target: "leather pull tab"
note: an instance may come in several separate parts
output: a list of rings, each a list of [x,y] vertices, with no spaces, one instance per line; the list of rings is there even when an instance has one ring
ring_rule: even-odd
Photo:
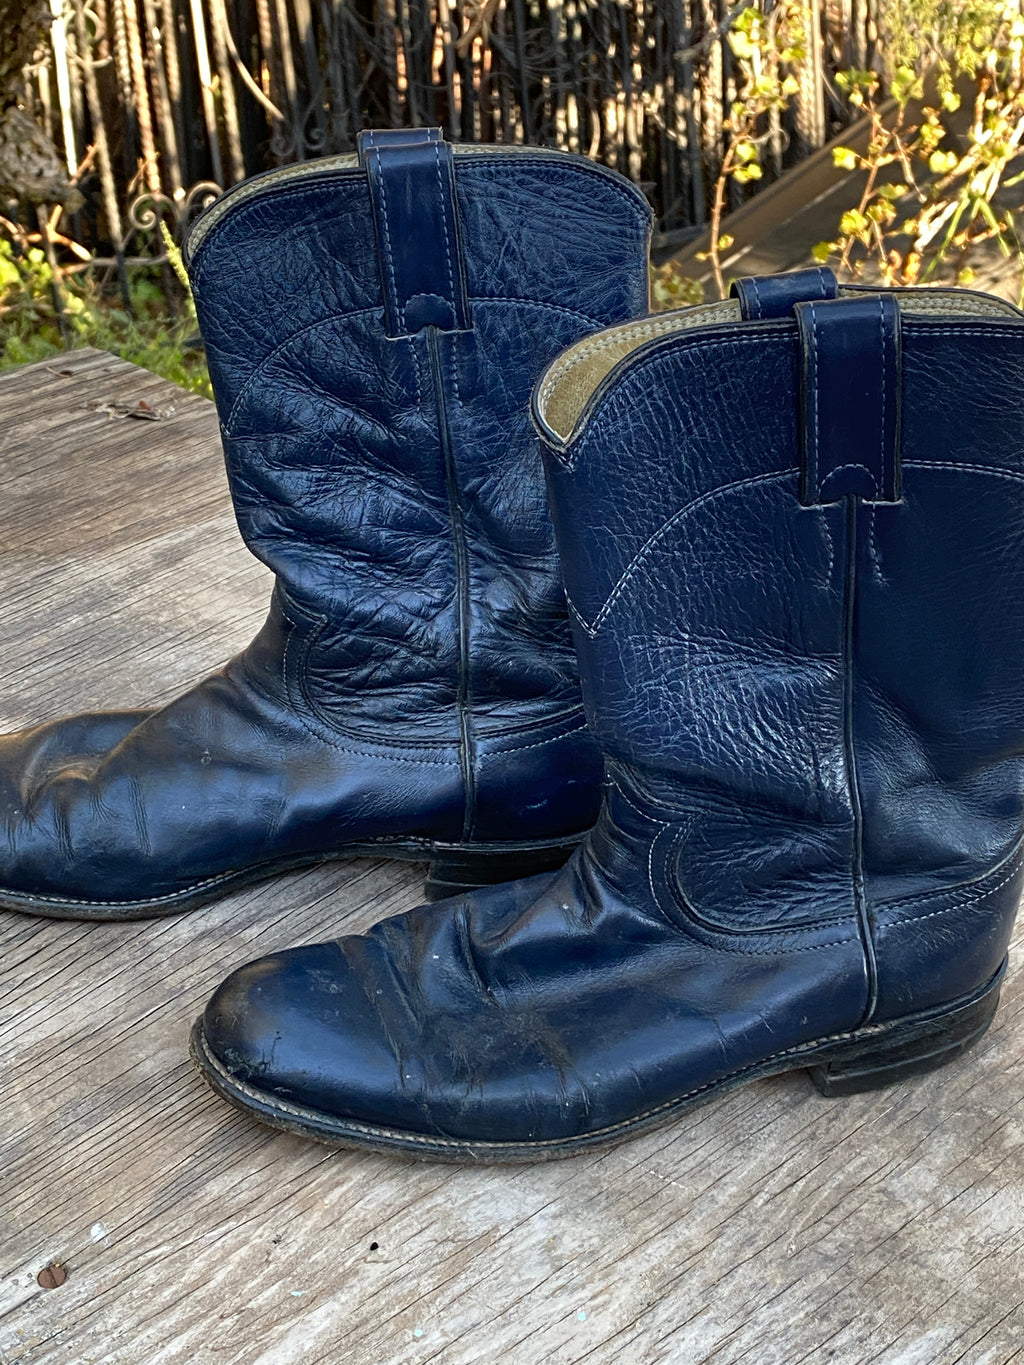
[[[743,320],[763,320],[789,316],[798,302],[838,298],[838,283],[834,272],[826,267],[818,267],[768,276],[752,276],[739,279],[732,284],[730,294],[739,300]]]
[[[384,139],[378,132],[360,138],[360,151],[369,185],[376,238],[387,336],[394,338],[410,336],[430,326],[446,331],[467,330],[471,325],[455,193],[453,150],[430,130],[410,130],[425,133],[419,141],[410,141],[404,136]]]
[[[357,155],[359,165],[365,167],[367,149],[374,147],[403,146],[420,142],[443,142],[443,134],[441,128],[375,129],[362,130],[357,135]]]
[[[869,502],[892,503],[899,501],[901,485],[900,453],[901,365],[900,311],[894,297],[886,294],[869,294],[829,301],[797,303],[793,310],[798,323],[801,351],[801,501],[806,507],[834,502],[851,493]]]

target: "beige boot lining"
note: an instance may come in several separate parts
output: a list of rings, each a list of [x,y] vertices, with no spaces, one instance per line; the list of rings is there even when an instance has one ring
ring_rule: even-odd
[[[537,414],[549,437],[561,444],[568,443],[592,395],[606,376],[627,356],[652,339],[701,327],[741,321],[739,301],[731,299],[645,318],[588,336],[564,352],[543,377],[537,399]],[[926,290],[900,296],[901,310],[912,315],[955,318],[1011,318],[1021,322],[1023,316],[1013,305],[994,297],[961,290]],[[840,289],[841,295],[855,295],[861,291]]]

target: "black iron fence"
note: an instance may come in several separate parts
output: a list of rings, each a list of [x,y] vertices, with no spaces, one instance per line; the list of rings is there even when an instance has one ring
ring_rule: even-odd
[[[121,255],[133,236],[162,217],[181,229],[196,207],[220,189],[269,166],[351,149],[360,127],[439,124],[455,139],[552,145],[581,152],[619,169],[649,192],[663,233],[682,238],[704,224],[735,83],[727,26],[739,11],[722,0],[343,0],[49,0],[54,15],[45,48],[30,72],[28,109],[86,195],[77,228],[91,247],[106,241]],[[806,0],[811,52],[799,71],[800,88],[777,130],[778,143],[766,179],[828,139],[849,117],[830,75],[839,67],[871,64],[876,0]]]

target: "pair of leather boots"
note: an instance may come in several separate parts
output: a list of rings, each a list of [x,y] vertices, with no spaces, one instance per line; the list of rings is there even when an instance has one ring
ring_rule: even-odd
[[[0,741],[0,904],[27,913],[125,920],[183,911],[283,869],[367,851],[428,860],[430,903],[354,937],[275,954],[236,970],[217,991],[193,1034],[193,1055],[215,1090],[268,1123],[334,1143],[432,1158],[513,1161],[566,1155],[645,1130],[751,1078],[805,1067],[826,1095],[876,1087],[950,1061],[984,1033],[995,1009],[1021,883],[1024,763],[1024,316],[1003,301],[960,291],[839,289],[828,270],[740,282],[731,301],[645,318],[649,213],[640,193],[610,171],[558,152],[445,145],[435,131],[363,134],[358,154],[271,172],[229,192],[198,221],[186,245],[242,537],[278,577],[268,622],[244,653],[164,710],[75,717]]]

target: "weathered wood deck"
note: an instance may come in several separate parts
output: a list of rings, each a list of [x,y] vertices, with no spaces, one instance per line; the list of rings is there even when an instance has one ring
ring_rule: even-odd
[[[879,1094],[826,1102],[801,1074],[750,1086],[679,1124],[603,1155],[532,1168],[457,1169],[335,1152],[257,1127],[210,1094],[186,1061],[187,1029],[217,981],[235,964],[275,948],[351,930],[416,901],[419,868],[363,859],[282,878],[184,918],[119,926],[50,922],[0,913],[0,1362],[10,1365],[466,1365],[471,1362],[613,1365],[1001,1365],[1024,1360],[1024,998],[1017,951],[996,1023],[977,1050],[942,1073]],[[243,644],[262,619],[269,579],[237,542],[222,474],[213,407],[109,356],[85,351],[0,378],[0,727],[13,728],[81,707],[158,702]],[[112,417],[93,406],[144,400],[174,415],[148,422]],[[47,1291],[36,1278],[51,1260],[67,1264],[67,1282]]]

